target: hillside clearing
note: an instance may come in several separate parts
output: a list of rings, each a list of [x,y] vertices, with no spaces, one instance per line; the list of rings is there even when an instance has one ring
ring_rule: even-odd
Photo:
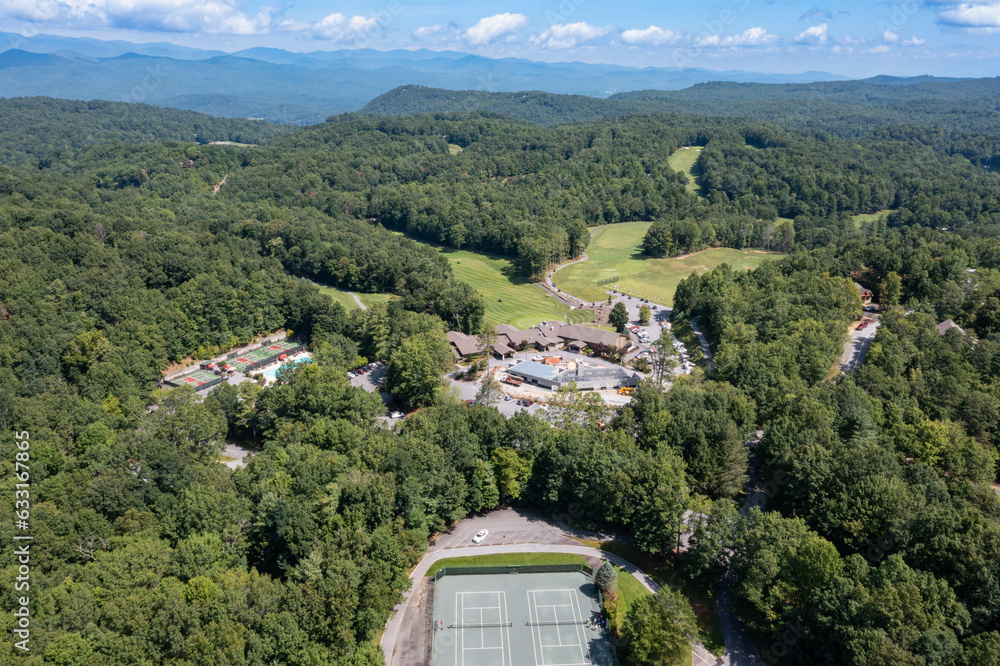
[[[316,283],[319,288],[321,293],[325,294],[340,304],[349,312],[352,310],[359,309],[357,304],[352,297],[350,293],[338,290],[334,288]],[[372,294],[358,293],[358,296],[367,307],[371,307],[376,304],[388,302],[398,297],[392,294]]]
[[[486,309],[485,319],[492,324],[507,323],[524,329],[542,321],[565,319],[572,323],[585,323],[593,321],[593,312],[589,310],[572,310],[568,305],[548,294],[543,288],[517,275],[516,267],[511,259],[465,251],[442,249],[441,251],[448,259],[456,278],[469,284],[484,297]]]
[[[671,304],[678,283],[693,272],[704,273],[725,262],[735,269],[755,268],[765,260],[782,256],[756,251],[715,248],[677,258],[659,259],[642,255],[641,244],[650,222],[635,222],[602,226],[593,230],[587,261],[571,265],[557,272],[553,278],[557,288],[585,300],[599,301],[607,298],[606,290],[612,289],[665,304]],[[599,280],[615,276],[619,278],[615,283],[599,286]]]
[[[685,173],[688,177],[688,181],[686,185],[687,190],[703,198],[703,192],[699,182],[701,171],[697,164],[697,161],[702,151],[702,147],[694,146],[687,146],[679,149],[669,156],[668,161],[669,166],[675,171]]]

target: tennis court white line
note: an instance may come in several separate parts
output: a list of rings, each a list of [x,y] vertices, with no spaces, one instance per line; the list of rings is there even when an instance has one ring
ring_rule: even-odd
[[[511,666],[511,662],[513,650],[510,638],[510,627],[508,626],[503,629],[506,635],[508,650],[506,654],[508,666]],[[503,615],[501,618],[501,622],[509,622],[509,614],[507,610],[506,591],[502,592],[504,608]],[[503,646],[503,641],[500,642]]]
[[[456,595],[456,622],[460,622],[462,617],[464,619],[464,594],[459,591]],[[462,658],[459,662],[459,640],[455,641],[455,665],[464,664],[464,631],[458,631],[461,636],[462,650],[461,652]],[[459,605],[460,599],[463,604],[460,612]]]
[[[480,615],[479,624],[485,624],[484,610],[497,610],[499,617],[499,622],[504,623],[510,621],[506,613],[506,593],[502,591],[482,591],[480,592],[456,592],[456,623],[465,624],[465,610],[474,611],[478,610]],[[464,654],[468,651],[500,650],[501,654],[501,664],[511,665],[511,658],[509,628],[505,627],[500,628],[501,645],[497,647],[485,647],[485,627],[480,626],[480,647],[466,647],[464,643],[466,629],[457,630],[461,635],[460,641],[455,642],[456,647],[455,664],[459,666],[465,666]],[[496,595],[497,606],[465,606],[465,594],[477,594],[481,595],[490,594]],[[506,631],[507,642],[505,647],[503,638]]]
[[[578,599],[575,600],[574,589],[561,589],[559,590],[529,590],[527,594],[529,598],[529,621],[541,621],[537,610],[542,607],[549,608],[569,607],[573,609],[574,619],[582,619],[582,612],[577,613]],[[585,636],[581,637],[580,632],[585,631],[581,625],[573,626],[578,640],[574,643],[564,644],[561,632],[560,625],[549,625],[556,627],[559,644],[544,644],[541,633],[541,625],[532,626],[532,640],[536,666],[545,666],[545,648],[559,648],[574,647],[580,650],[580,660],[585,659],[584,648]],[[570,603],[562,604],[538,604],[535,592],[561,593],[569,595]],[[559,662],[550,666],[594,666],[589,662],[581,661],[574,663]],[[540,661],[538,647],[542,647]],[[589,644],[586,649],[589,654]]]
[[[580,641],[581,661],[585,662],[592,659],[590,652],[589,642],[587,641],[585,633],[586,631],[582,625],[577,625],[576,627],[578,638]],[[572,594],[571,599],[576,605],[575,617],[582,620],[583,618],[582,610],[578,594]],[[586,654],[584,654],[584,646],[586,646]]]

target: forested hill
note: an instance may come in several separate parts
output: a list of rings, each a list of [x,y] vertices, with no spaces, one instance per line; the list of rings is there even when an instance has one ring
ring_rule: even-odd
[[[891,123],[909,123],[977,133],[1000,134],[1000,79],[947,80],[943,79],[894,79],[880,77],[872,80],[802,84],[706,83],[675,91],[649,90],[620,94],[604,99],[529,91],[515,93],[474,91],[457,91],[411,86],[397,88],[374,99],[362,109],[363,113],[382,115],[407,115],[416,113],[478,110],[505,114],[515,118],[545,125],[594,121],[619,116],[660,112],[752,118],[797,128],[821,130],[844,136],[859,136]]]
[[[68,149],[109,142],[142,143],[170,140],[203,143],[214,141],[260,144],[293,130],[292,126],[278,125],[263,121],[234,118],[220,118],[197,112],[162,108],[150,105],[98,100],[84,101],[56,99],[41,97],[0,99],[0,164],[14,164],[47,156]]]

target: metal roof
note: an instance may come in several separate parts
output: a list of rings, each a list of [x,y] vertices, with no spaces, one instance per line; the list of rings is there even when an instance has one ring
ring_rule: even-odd
[[[511,373],[550,381],[554,381],[562,371],[560,368],[546,365],[532,361],[525,361],[509,369],[507,373]]]

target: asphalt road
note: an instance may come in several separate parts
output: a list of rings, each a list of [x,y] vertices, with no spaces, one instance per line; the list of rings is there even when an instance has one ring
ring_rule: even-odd
[[[876,335],[880,322],[878,314],[866,314],[864,319],[871,322],[867,327],[859,331],[855,328],[851,330],[844,345],[844,350],[840,361],[843,373],[854,372],[863,364],[869,349]]]

